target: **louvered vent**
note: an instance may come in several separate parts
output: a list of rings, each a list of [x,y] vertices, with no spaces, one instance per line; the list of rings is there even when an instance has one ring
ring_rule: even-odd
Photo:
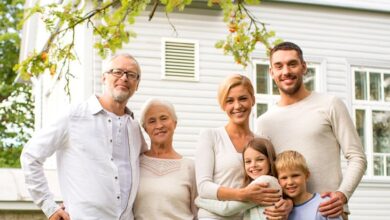
[[[198,51],[197,44],[194,42],[177,41],[169,40],[165,40],[164,43],[165,48],[164,49],[165,62],[164,63],[165,69],[164,67],[165,78],[174,79],[184,79],[193,80],[198,78],[197,73],[197,67]]]

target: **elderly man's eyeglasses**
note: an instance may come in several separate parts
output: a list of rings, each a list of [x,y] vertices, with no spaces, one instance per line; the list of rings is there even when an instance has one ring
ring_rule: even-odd
[[[110,74],[111,74],[116,77],[119,78],[123,76],[125,73],[127,78],[127,79],[132,80],[137,80],[139,79],[139,75],[138,74],[131,71],[128,71],[120,69],[111,69],[105,73]]]

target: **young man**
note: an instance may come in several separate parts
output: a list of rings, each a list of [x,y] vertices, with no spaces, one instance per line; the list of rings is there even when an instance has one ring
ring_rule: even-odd
[[[139,180],[139,154],[146,150],[146,144],[142,135],[138,122],[134,120],[132,112],[126,106],[128,100],[137,89],[140,79],[140,68],[135,58],[127,54],[123,54],[112,57],[106,66],[102,78],[105,88],[102,96],[93,96],[86,102],[73,106],[70,110],[51,125],[37,132],[30,140],[24,148],[21,157],[22,168],[25,174],[27,187],[34,201],[43,211],[50,220],[84,220],[88,219],[125,220],[133,219],[132,207],[136,196]],[[56,204],[50,191],[43,170],[43,164],[46,159],[56,152],[59,183],[64,202],[65,210]]]
[[[257,125],[257,134],[271,139],[277,153],[291,149],[295,150],[303,154],[306,159],[312,175],[308,183],[308,190],[314,192],[328,192],[323,194],[332,197],[329,201],[320,204],[320,211],[325,216],[334,217],[338,216],[344,212],[348,213],[347,206],[343,211],[343,206],[349,199],[359,183],[366,168],[366,159],[359,137],[345,105],[339,98],[314,92],[308,91],[303,84],[303,77],[307,71],[307,67],[303,57],[302,51],[296,44],[289,42],[283,42],[272,49],[270,53],[270,73],[280,92],[280,99],[277,105],[258,118]],[[346,171],[343,177],[341,170],[340,149],[348,162]]]
[[[304,219],[317,220],[329,220],[327,219],[341,220],[342,218],[340,216],[336,218],[329,218],[322,216],[319,212],[318,208],[320,203],[326,200],[317,193],[313,194],[307,191],[307,182],[309,178],[310,174],[309,170],[306,163],[305,158],[301,154],[296,151],[285,151],[279,154],[278,154],[275,162],[275,166],[279,183],[281,186],[284,194],[293,200],[294,207],[288,218],[290,220],[300,220]]]

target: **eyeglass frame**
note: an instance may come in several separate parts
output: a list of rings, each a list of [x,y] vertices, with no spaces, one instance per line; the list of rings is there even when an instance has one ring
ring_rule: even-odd
[[[120,78],[124,75],[126,75],[126,78],[130,80],[139,80],[140,76],[138,73],[132,71],[128,71],[118,68],[114,68],[112,69],[111,69],[105,72],[105,73],[113,75],[115,77]],[[130,76],[134,76],[135,74],[135,77],[128,77]],[[121,72],[120,76],[118,73],[119,72]],[[113,72],[115,71],[119,71],[117,72]]]

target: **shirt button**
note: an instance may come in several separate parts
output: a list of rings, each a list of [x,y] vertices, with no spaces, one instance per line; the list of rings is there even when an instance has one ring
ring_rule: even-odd
[[[118,179],[117,175],[116,177],[115,175],[115,179]]]
[[[108,122],[111,122],[111,119],[108,119]]]
[[[112,139],[110,139],[111,144],[112,143]]]
[[[117,196],[117,199],[120,199],[120,196]]]
[[[112,161],[115,159],[111,158],[111,162]]]

